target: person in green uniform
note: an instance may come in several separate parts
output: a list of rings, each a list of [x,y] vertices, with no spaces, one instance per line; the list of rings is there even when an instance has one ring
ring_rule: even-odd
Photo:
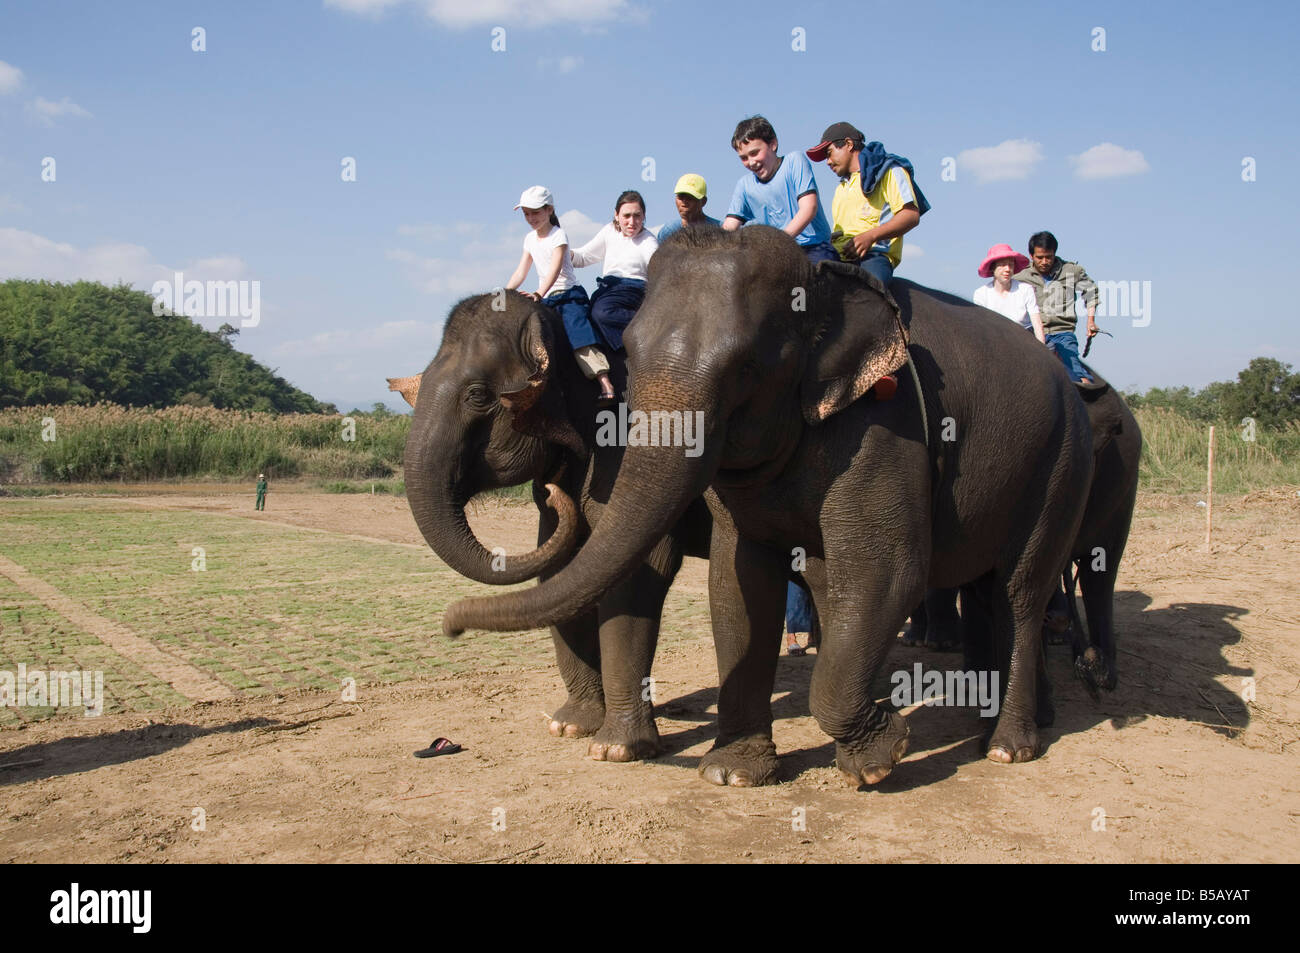
[[[256,488],[256,501],[255,510],[265,510],[265,499],[267,488],[267,483],[264,474],[259,473]]]

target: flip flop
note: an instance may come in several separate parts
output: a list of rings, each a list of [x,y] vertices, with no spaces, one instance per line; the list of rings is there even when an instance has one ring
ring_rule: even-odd
[[[617,395],[600,395],[596,401],[596,407],[599,409],[604,409],[614,407],[617,401]]]
[[[806,649],[796,644],[787,644],[787,655],[795,657],[801,657],[806,655]]]
[[[440,737],[436,739],[428,748],[414,752],[414,756],[418,758],[428,758],[457,753],[462,750],[461,745],[453,743],[449,739]]]

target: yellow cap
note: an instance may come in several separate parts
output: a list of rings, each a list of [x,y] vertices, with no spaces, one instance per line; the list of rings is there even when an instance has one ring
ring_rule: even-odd
[[[674,194],[683,193],[702,200],[707,198],[707,186],[704,178],[698,174],[688,173],[679,178],[674,189]]]

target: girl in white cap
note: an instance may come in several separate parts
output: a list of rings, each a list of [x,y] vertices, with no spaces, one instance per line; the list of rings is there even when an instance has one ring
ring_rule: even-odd
[[[560,314],[570,345],[585,376],[598,381],[601,388],[597,406],[606,407],[615,403],[615,392],[609,376],[609,361],[598,345],[598,337],[592,325],[590,304],[586,291],[576,280],[569,253],[569,240],[556,215],[552,193],[543,186],[533,186],[523,192],[515,209],[522,209],[526,221],[533,230],[524,239],[522,256],[518,266],[506,285],[506,289],[517,289],[524,281],[532,265],[536,265],[539,277],[538,291],[526,294]]]

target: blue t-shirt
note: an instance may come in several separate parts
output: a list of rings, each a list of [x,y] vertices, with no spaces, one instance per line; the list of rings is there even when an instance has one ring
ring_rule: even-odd
[[[798,210],[799,196],[810,193],[818,197],[818,208],[813,218],[795,240],[804,247],[829,242],[830,229],[822,209],[811,163],[801,151],[784,156],[778,169],[768,182],[760,182],[753,173],[747,172],[737,183],[726,215],[738,217],[747,223],[765,224],[781,229],[794,218]]]
[[[662,226],[656,239],[661,243],[673,234],[683,228],[680,215]],[[721,222],[708,216],[705,216],[703,222],[693,223],[695,225],[701,225],[706,224],[714,226],[721,226]]]

